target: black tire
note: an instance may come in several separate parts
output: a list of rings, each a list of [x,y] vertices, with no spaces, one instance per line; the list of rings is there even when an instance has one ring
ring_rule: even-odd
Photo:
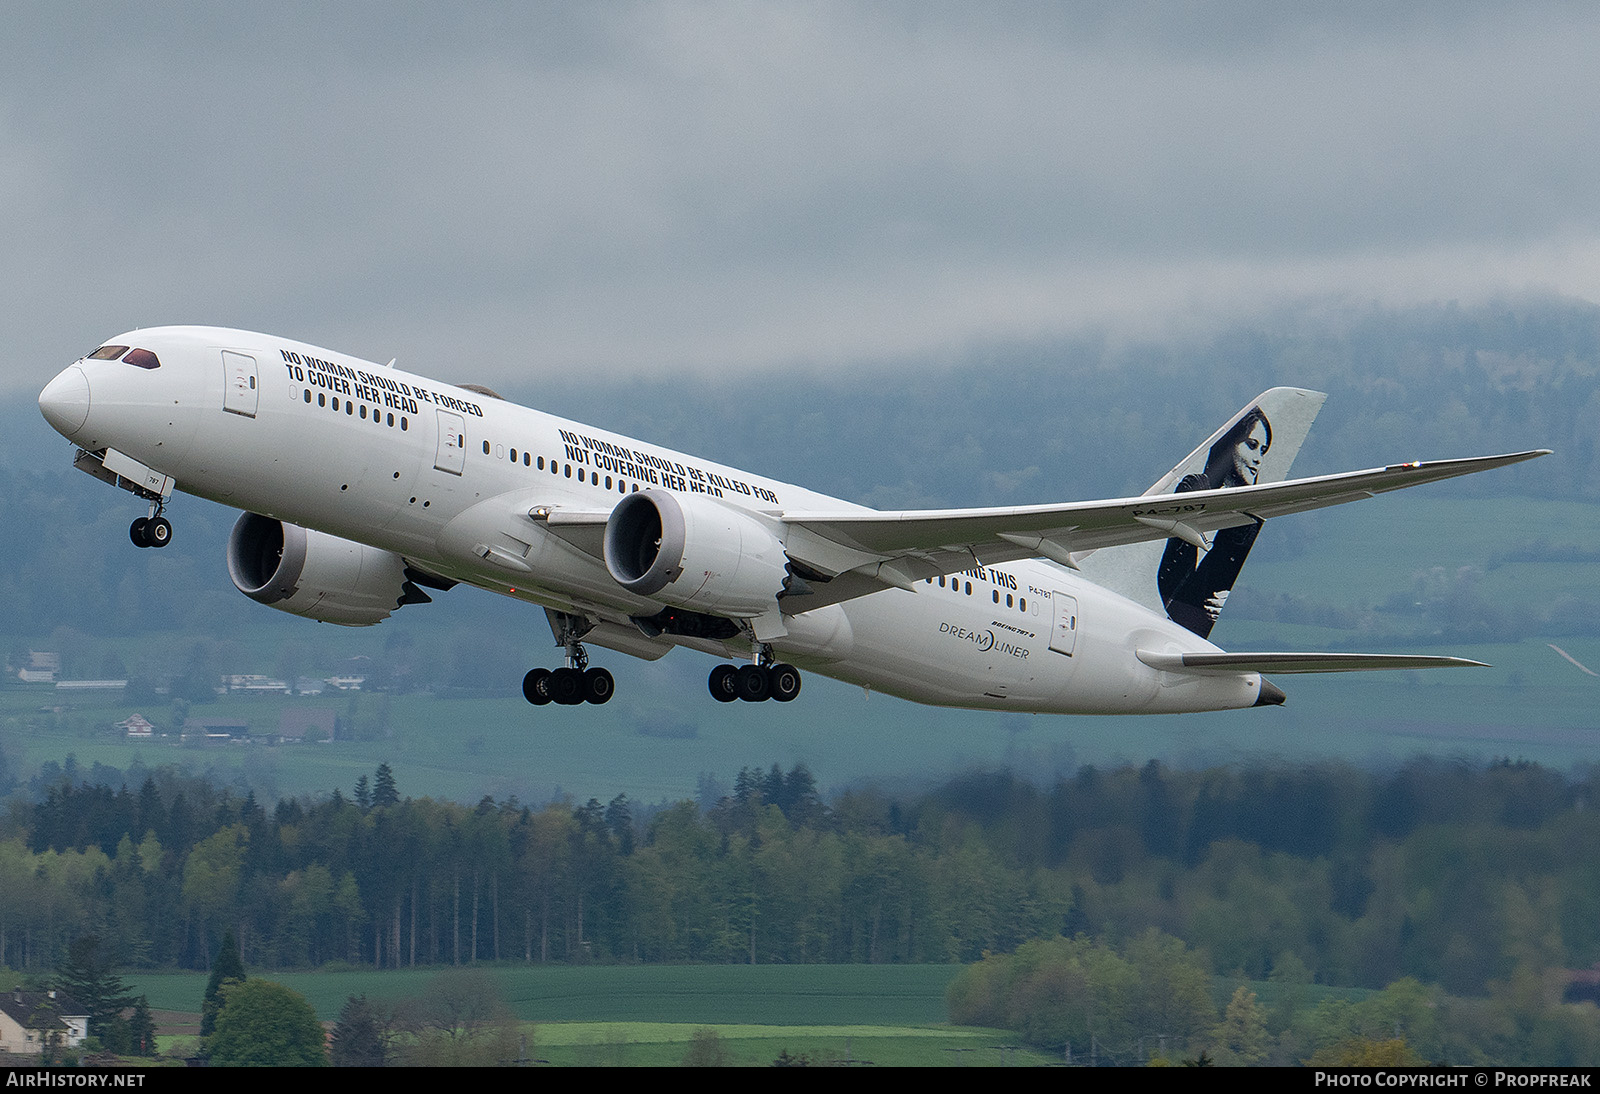
[[[739,666],[735,673],[733,686],[738,698],[747,702],[761,702],[770,697],[769,679],[765,669],[755,665]]]
[[[734,680],[737,670],[732,664],[721,664],[712,669],[708,681],[710,693],[717,701],[725,703],[734,701],[738,697],[734,689]]]
[[[555,703],[562,705],[578,705],[584,701],[584,683],[582,674],[574,668],[560,668],[552,671],[549,686],[552,699]]]
[[[522,685],[523,695],[530,704],[541,706],[551,702],[551,695],[549,685],[551,674],[550,670],[540,667],[529,671],[525,676]]]
[[[589,704],[601,705],[610,700],[615,690],[614,677],[604,668],[590,668],[583,673],[584,697]]]
[[[770,695],[773,700],[780,702],[789,702],[797,697],[801,689],[802,681],[800,672],[793,666],[786,663],[776,663],[767,669]]]
[[[129,532],[131,541],[136,547],[147,548],[152,546],[146,535],[146,530],[149,518],[141,517],[134,520],[130,526]]]
[[[168,545],[172,538],[172,525],[165,517],[156,517],[147,522],[144,529],[144,535],[150,547],[162,548]]]

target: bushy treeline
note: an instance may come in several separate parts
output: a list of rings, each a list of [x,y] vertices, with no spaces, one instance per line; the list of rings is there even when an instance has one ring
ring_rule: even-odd
[[[1588,850],[1600,836],[1600,818],[1593,809],[1598,773],[1568,779],[1538,765],[1500,761],[1487,767],[1421,759],[1389,774],[1375,774],[1338,764],[1172,771],[1154,763],[1104,772],[1088,767],[1046,789],[1004,774],[968,776],[933,792],[920,807],[919,826],[972,824],[1002,861],[1035,867],[1069,886],[1068,929],[1124,939],[1155,926],[1207,951],[1216,970],[1261,980],[1289,953],[1305,964],[1320,983],[1378,988],[1407,975],[1459,992],[1478,993],[1517,970],[1586,967],[1600,960],[1600,867]]]
[[[1191,1053],[1194,1059],[1207,1050],[1217,1020],[1211,994],[1211,976],[1202,959],[1176,939],[1152,929],[1121,949],[1083,936],[1031,941],[1009,955],[988,957],[964,970],[947,991],[951,1018],[954,1023],[1013,1029],[1031,1044],[1061,1051],[1080,1062],[1137,1064],[1167,1051]]]
[[[1220,1065],[1414,1066],[1429,1063],[1459,1065],[1592,1066],[1600,1057],[1600,1011],[1591,1004],[1570,1005],[1559,1002],[1559,976],[1520,970],[1507,982],[1495,982],[1488,997],[1461,998],[1407,976],[1359,999],[1336,994],[1314,1000],[1305,969],[1288,954],[1260,995],[1249,985],[1239,985],[1222,1007],[1204,955],[1153,928],[1118,945],[1084,936],[1035,940],[1006,955],[993,955],[964,969],[950,985],[948,1000],[952,1022],[1013,1029],[1023,1040],[1079,1063],[1120,1064],[1207,1062]]]
[[[965,962],[1039,938],[1084,934],[1116,945],[1156,927],[1204,953],[1212,971],[1263,980],[1290,959],[1320,983],[1379,988],[1405,975],[1468,995],[1513,978],[1600,962],[1600,817],[1593,808],[1596,774],[1571,779],[1531,764],[1418,762],[1384,775],[1337,765],[1170,770],[1157,764],[1102,771],[1090,767],[1045,787],[1005,774],[970,775],[903,800],[858,790],[823,801],[806,769],[742,771],[733,791],[705,810],[691,801],[641,810],[625,799],[531,806],[485,799],[475,806],[402,797],[387,767],[356,794],[284,800],[272,805],[160,768],[137,787],[61,783],[13,811],[0,850],[0,962],[19,968],[48,967],[75,936],[96,933],[135,965],[204,968],[223,930],[236,927],[248,963],[265,968],[343,962],[387,967],[484,961]]]

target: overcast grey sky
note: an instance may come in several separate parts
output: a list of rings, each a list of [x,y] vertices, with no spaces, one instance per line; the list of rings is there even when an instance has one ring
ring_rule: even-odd
[[[598,377],[689,369],[743,374],[788,365],[835,367],[956,360],[975,347],[1098,329],[1144,336],[1244,318],[1297,298],[1406,303],[1549,290],[1600,301],[1600,5],[1435,3],[785,4],[42,4],[0,3],[0,383],[20,395],[105,338],[133,326],[195,321],[275,331],[449,379],[511,383],[578,370]]]

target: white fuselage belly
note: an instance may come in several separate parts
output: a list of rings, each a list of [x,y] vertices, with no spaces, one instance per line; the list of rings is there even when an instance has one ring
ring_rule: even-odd
[[[118,407],[118,416],[100,423],[92,410],[81,444],[119,450],[173,477],[182,491],[393,552],[432,572],[543,605],[627,625],[628,616],[653,616],[662,605],[621,589],[602,562],[527,516],[533,506],[605,511],[635,488],[713,494],[725,503],[766,514],[861,508],[818,493],[569,421],[498,399],[289,340],[207,328],[160,330],[162,368],[146,372],[115,362],[83,361],[92,392]],[[1136,650],[1175,653],[1218,649],[1169,620],[1042,559],[974,569],[945,580],[885,591],[787,617],[789,634],[771,643],[779,654],[805,669],[927,704],[1067,713],[1129,713],[1239,708],[1256,702],[1260,678],[1253,673],[1205,678],[1158,672],[1137,659]],[[220,364],[222,350],[255,362],[250,386]],[[665,638],[705,650],[707,642]]]

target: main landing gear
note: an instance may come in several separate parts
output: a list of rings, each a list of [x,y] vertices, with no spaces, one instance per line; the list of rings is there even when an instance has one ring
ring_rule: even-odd
[[[604,704],[614,693],[614,681],[610,673],[603,668],[581,669],[574,667],[564,667],[551,670],[540,667],[532,670],[525,675],[522,687],[524,696],[530,704],[543,705],[553,702],[559,705]]]
[[[771,699],[781,702],[789,702],[796,698],[801,688],[801,675],[793,665],[775,662],[770,644],[760,643],[755,663],[739,666],[724,664],[716,666],[709,675],[708,684],[711,695],[720,702],[744,701],[759,702]]]
[[[612,675],[604,668],[589,668],[587,653],[578,636],[588,630],[587,624],[580,631],[573,617],[562,614],[553,614],[552,618],[559,624],[558,638],[566,649],[566,666],[554,670],[535,668],[525,675],[522,687],[524,697],[531,704],[541,706],[553,702],[559,705],[604,704],[614,695],[615,687]]]
[[[129,531],[131,540],[136,547],[145,548],[159,548],[167,546],[171,541],[173,532],[171,522],[161,515],[163,507],[161,501],[152,502],[150,515],[133,520]]]

